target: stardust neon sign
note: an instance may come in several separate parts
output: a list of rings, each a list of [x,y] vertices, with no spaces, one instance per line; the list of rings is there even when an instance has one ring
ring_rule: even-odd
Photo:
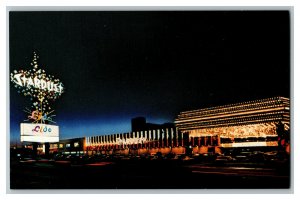
[[[39,57],[34,51],[34,56],[31,65],[33,68],[29,70],[15,70],[10,74],[11,80],[18,92],[19,93],[25,96],[29,96],[32,103],[31,108],[25,108],[24,112],[29,114],[25,121],[30,121],[33,123],[47,123],[45,122],[56,123],[52,120],[55,115],[53,113],[54,111],[49,104],[59,98],[64,91],[64,87],[61,81],[53,76],[46,74],[44,69],[40,69],[37,61]]]
[[[32,78],[32,75],[28,77],[27,77],[21,73],[17,74],[16,73],[13,77],[13,82],[17,84],[22,87],[27,87],[28,89],[32,89],[30,88],[33,87],[40,90],[45,90],[49,92],[51,92],[53,91],[58,93],[61,94],[63,90],[62,84],[57,84],[52,81],[45,81],[44,79],[40,79],[36,77]]]

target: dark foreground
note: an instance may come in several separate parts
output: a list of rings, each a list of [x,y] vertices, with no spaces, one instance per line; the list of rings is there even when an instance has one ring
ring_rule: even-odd
[[[87,164],[74,164],[64,161],[38,160],[40,161],[31,160],[20,162],[11,160],[10,183],[11,189],[278,189],[286,189],[290,188],[290,166],[286,163],[266,163],[257,164],[243,163],[222,163],[222,164],[198,162],[194,160],[183,161],[173,160],[130,160],[104,161]]]

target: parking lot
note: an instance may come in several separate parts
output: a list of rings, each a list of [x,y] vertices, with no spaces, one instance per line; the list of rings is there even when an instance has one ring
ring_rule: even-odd
[[[96,155],[91,156],[83,155],[57,155],[56,157],[48,159],[42,158],[33,159],[29,158],[11,158],[10,184],[12,189],[206,189],[215,189],[230,188],[234,189],[259,188],[290,188],[290,167],[289,162],[286,158],[270,154],[263,155],[256,153],[250,156],[244,157],[241,155],[234,156],[224,155],[211,155],[207,154],[190,156],[184,155],[143,155],[137,156],[131,155],[127,156],[115,155]]]

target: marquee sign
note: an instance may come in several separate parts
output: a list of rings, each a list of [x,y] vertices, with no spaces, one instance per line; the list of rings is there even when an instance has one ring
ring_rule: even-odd
[[[31,142],[58,142],[59,140],[59,127],[54,125],[42,124],[22,123],[21,124],[20,128],[21,132],[21,142],[26,142],[24,141]]]
[[[37,60],[39,58],[34,51],[34,56],[31,65],[33,69],[27,70],[14,70],[10,75],[11,81],[14,85],[14,86],[20,94],[30,97],[32,104],[30,108],[25,107],[24,111],[28,114],[26,119],[24,121],[32,122],[26,124],[21,122],[21,141],[42,142],[51,142],[58,141],[58,126],[48,125],[52,123],[57,123],[53,119],[56,115],[54,114],[54,110],[51,108],[50,103],[53,102],[60,97],[63,92],[64,94],[64,87],[61,81],[53,76],[45,73],[45,70],[41,69],[38,64]]]
[[[42,70],[40,69],[34,74],[30,74],[30,72],[26,73],[27,72],[23,73],[14,74],[12,79],[14,83],[15,83],[23,88],[28,89],[27,91],[28,93],[29,94],[34,91],[34,87],[36,89],[43,90],[47,90],[45,91],[50,92],[54,91],[54,93],[49,93],[50,95],[52,94],[56,94],[60,95],[62,92],[62,90],[63,88],[61,83],[55,83],[55,81],[49,81],[51,80],[51,76],[47,77],[46,80],[37,78],[42,76],[38,76],[35,74],[41,74]],[[50,98],[53,98],[51,95]],[[33,89],[32,91],[31,88],[33,88]],[[28,75],[30,76],[25,76]]]

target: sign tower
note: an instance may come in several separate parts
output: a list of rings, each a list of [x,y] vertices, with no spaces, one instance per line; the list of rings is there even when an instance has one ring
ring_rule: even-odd
[[[16,89],[18,93],[30,98],[31,103],[30,107],[26,107],[24,111],[27,115],[27,119],[25,119],[23,123],[20,123],[20,142],[32,142],[35,155],[36,153],[38,143],[43,144],[45,148],[45,154],[49,154],[49,143],[59,141],[59,128],[54,120],[55,115],[51,103],[58,99],[64,91],[64,87],[60,80],[51,75],[47,75],[45,71],[39,66],[38,61],[39,56],[34,52],[33,59],[31,63],[31,70],[14,70],[10,75],[11,81]]]

